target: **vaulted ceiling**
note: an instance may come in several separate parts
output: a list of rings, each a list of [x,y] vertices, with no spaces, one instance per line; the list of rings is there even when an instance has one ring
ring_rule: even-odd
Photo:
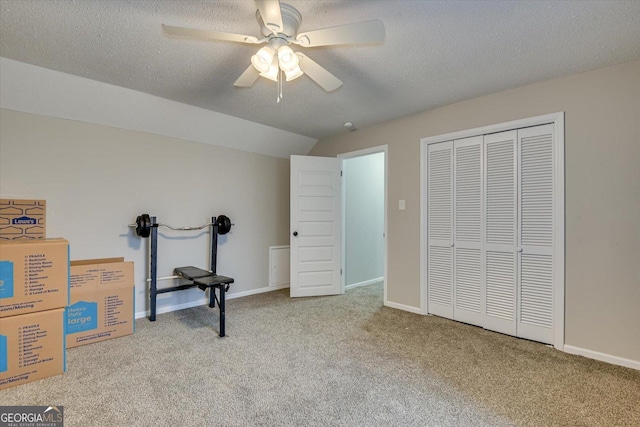
[[[0,56],[10,59],[96,80],[241,118],[317,139],[345,131],[344,122],[351,122],[360,128],[444,105],[519,86],[640,58],[640,1],[420,1],[286,0],[302,14],[301,32],[359,21],[382,19],[387,35],[383,44],[303,48],[294,46],[342,80],[343,86],[329,94],[306,76],[284,84],[282,101],[276,104],[276,84],[261,77],[251,88],[236,88],[233,84],[250,63],[250,59],[260,46],[229,42],[182,39],[168,36],[162,30],[162,24],[261,36],[254,1],[49,0],[0,0]]]

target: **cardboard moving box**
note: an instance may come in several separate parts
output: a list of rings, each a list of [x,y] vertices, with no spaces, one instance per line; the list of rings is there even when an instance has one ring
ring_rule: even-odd
[[[67,348],[70,348],[132,334],[135,328],[134,312],[135,306],[134,302],[135,294],[133,272],[133,262],[124,262],[123,258],[72,261],[70,271],[70,283],[71,303],[67,311]]]
[[[36,239],[43,239],[46,235],[46,201],[42,200],[30,200],[0,199],[0,240],[17,240],[26,241]]]
[[[0,318],[0,390],[37,380],[60,374],[66,371],[65,322],[65,308]]]
[[[10,316],[65,307],[69,302],[69,244],[67,240],[61,239],[44,239],[31,241],[0,241],[0,318]]]

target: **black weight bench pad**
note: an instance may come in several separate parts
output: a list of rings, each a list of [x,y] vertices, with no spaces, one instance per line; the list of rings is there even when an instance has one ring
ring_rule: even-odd
[[[192,280],[196,278],[199,278],[212,275],[210,271],[205,270],[192,266],[188,266],[184,267],[179,267],[174,269],[174,273],[187,279]]]
[[[222,284],[229,284],[234,283],[234,279],[226,276],[217,275],[205,270],[191,266],[179,267],[174,269],[175,274],[185,278],[194,282],[194,284],[210,287]]]

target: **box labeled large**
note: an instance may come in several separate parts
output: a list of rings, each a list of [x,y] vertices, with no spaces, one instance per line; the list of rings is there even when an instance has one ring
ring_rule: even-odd
[[[133,262],[125,262],[123,258],[111,258],[92,260],[72,261],[70,271],[70,283],[71,303],[67,310],[66,328],[67,338],[66,345],[70,348],[132,334],[135,328],[134,315],[134,302],[135,294],[133,272]]]
[[[0,240],[16,240],[25,241],[37,239],[42,239],[46,237],[46,201],[42,200],[28,200],[6,199],[0,199]]]
[[[65,308],[0,318],[0,390],[37,380],[60,374],[66,371],[65,342]]]
[[[0,318],[33,312],[65,307],[69,302],[69,242],[64,239],[45,239],[29,241],[0,241]]]

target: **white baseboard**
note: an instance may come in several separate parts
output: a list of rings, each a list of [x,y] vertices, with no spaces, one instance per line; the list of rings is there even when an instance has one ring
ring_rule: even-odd
[[[418,307],[410,306],[393,302],[389,301],[384,301],[384,305],[388,307],[398,309],[409,312],[417,314],[424,314],[421,309],[422,308]]]
[[[161,314],[180,310],[208,304],[210,300],[207,298],[202,298],[197,300],[185,303],[162,307],[158,307],[155,314]],[[268,292],[275,291],[280,289],[289,288],[289,283],[281,285],[265,287],[242,292],[230,293],[226,295],[226,300],[248,296]],[[135,317],[136,319],[141,318],[148,317],[150,314],[149,310],[140,312],[136,312]]]
[[[640,361],[636,361],[591,350],[564,344],[564,351],[568,353],[578,355],[597,360],[613,364],[638,370],[640,370]]]
[[[345,290],[347,290],[363,286],[366,286],[371,284],[380,282],[384,280],[384,277],[378,277],[380,278],[376,278],[360,282],[345,286]]]
[[[170,312],[177,311],[189,308],[208,304],[208,298],[202,298],[197,300],[185,303],[167,306],[157,307],[156,314],[161,314]],[[136,312],[135,317],[137,319],[147,317],[150,315],[150,310],[145,310],[147,311]]]
[[[229,294],[227,295],[227,299],[231,299],[248,296],[258,294],[269,292],[282,289],[289,288],[289,283],[284,284],[265,287],[237,293]]]

